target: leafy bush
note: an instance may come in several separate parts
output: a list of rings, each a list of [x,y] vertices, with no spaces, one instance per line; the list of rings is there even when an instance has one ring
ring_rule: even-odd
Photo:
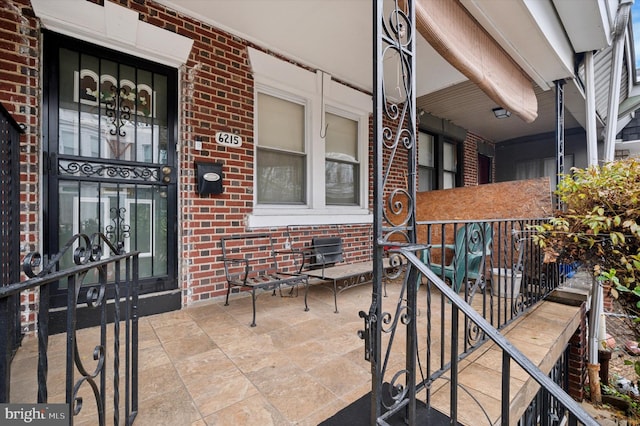
[[[606,281],[611,284],[614,297],[619,296],[624,307],[634,315],[640,307],[640,212],[638,204],[640,197],[640,159],[632,158],[609,163],[599,167],[594,166],[586,169],[572,169],[573,175],[563,176],[558,186],[556,193],[565,206],[564,210],[558,212],[548,223],[535,227],[534,241],[545,251],[545,261],[560,261],[568,263],[580,261],[587,265],[599,281]]]

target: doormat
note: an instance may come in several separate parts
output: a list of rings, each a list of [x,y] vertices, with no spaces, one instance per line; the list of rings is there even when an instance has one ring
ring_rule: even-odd
[[[371,394],[367,393],[351,404],[317,425],[319,426],[366,426],[370,425]],[[416,401],[417,411],[417,415],[416,424],[426,424],[435,426],[440,425],[449,425],[449,417],[432,408],[430,409],[421,401]],[[404,410],[402,410],[386,420],[390,425],[396,426],[404,426],[407,424],[404,419]]]

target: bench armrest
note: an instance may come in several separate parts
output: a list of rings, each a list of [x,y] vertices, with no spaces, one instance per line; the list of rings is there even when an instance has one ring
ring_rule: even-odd
[[[301,274],[303,270],[305,262],[305,251],[293,248],[291,249],[276,251],[275,252],[276,255],[286,254],[290,254],[294,258],[294,262],[297,266],[297,270],[298,270],[297,274]]]
[[[227,276],[227,280],[230,281],[230,275],[227,269],[227,265],[233,265],[244,264],[244,274],[242,277],[242,283],[246,283],[249,271],[249,258],[239,258],[223,257],[222,260],[225,264],[225,272]]]

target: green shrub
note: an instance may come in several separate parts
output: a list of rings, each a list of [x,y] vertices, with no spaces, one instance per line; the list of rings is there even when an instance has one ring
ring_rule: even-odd
[[[613,162],[600,167],[590,167],[586,169],[572,169],[573,174],[563,176],[558,185],[556,194],[565,206],[548,223],[535,227],[534,241],[544,250],[546,262],[559,261],[570,263],[577,261],[583,262],[599,281],[608,281],[612,286],[614,297],[621,296],[632,311],[640,308],[640,212],[638,204],[640,197],[640,159],[632,158]]]

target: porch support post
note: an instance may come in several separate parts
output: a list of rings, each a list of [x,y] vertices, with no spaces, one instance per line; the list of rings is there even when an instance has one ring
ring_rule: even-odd
[[[611,61],[611,67],[609,93],[609,101],[606,126],[604,157],[604,163],[614,161],[615,155],[615,139],[617,131],[622,64],[624,49],[624,43],[628,20],[634,0],[621,0],[618,9],[615,20],[613,47],[613,51]]]
[[[382,332],[380,318],[382,310],[381,289],[383,247],[379,244],[382,237],[383,180],[383,146],[382,137],[383,131],[384,95],[383,28],[384,0],[375,0],[373,7],[373,82],[374,86],[373,95],[373,128],[374,134],[373,145],[373,175],[374,179],[373,206],[374,210],[373,221],[373,266],[374,270],[373,279],[372,300],[369,310],[368,317],[364,319],[369,322],[370,343],[368,348],[372,382],[371,390],[370,417],[370,425],[376,425],[381,413],[382,384],[383,380],[381,365],[382,354],[381,337]]]
[[[564,165],[565,152],[564,123],[564,88],[565,80],[555,80],[556,98],[555,97],[556,118],[555,136],[556,140],[556,187],[554,191],[557,187],[557,182],[565,172]],[[556,207],[561,210],[561,202],[558,197],[556,201]]]
[[[585,53],[585,68],[586,90],[586,122],[587,126],[586,130],[587,142],[587,166],[596,166],[598,163],[597,140],[596,112],[595,99],[595,88],[594,65],[593,52],[590,51]]]

